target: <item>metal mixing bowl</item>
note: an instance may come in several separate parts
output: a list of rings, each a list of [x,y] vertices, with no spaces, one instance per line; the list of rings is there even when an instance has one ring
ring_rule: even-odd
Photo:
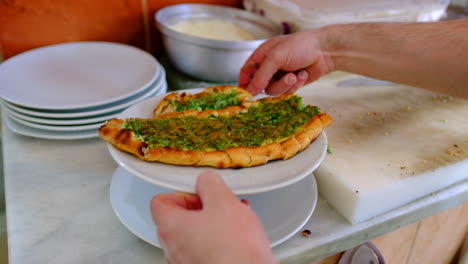
[[[161,9],[155,14],[156,26],[162,34],[162,40],[165,51],[171,63],[179,70],[193,77],[203,80],[219,82],[232,82],[237,81],[240,70],[246,60],[257,47],[267,39],[282,33],[282,28],[263,17],[241,9],[205,4],[179,4],[166,7]],[[233,41],[204,38],[179,32],[171,29],[171,26],[183,20],[199,20],[202,19],[220,19],[234,23],[253,34],[258,39],[247,41]]]

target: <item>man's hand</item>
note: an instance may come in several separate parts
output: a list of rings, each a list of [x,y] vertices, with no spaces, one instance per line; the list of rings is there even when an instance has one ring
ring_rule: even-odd
[[[158,234],[168,263],[174,264],[187,263],[193,264],[206,263],[246,263],[276,263],[268,239],[258,218],[248,205],[237,198],[226,185],[218,174],[212,171],[206,171],[198,177],[196,189],[198,195],[182,193],[158,194],[151,202],[151,207],[153,218],[158,227]]]
[[[242,68],[240,73],[238,82],[239,86],[245,88],[255,95],[264,91],[271,95],[277,95],[289,92],[290,93],[294,92],[305,84],[309,83],[332,71],[334,67],[333,66],[330,59],[320,50],[319,32],[312,30],[273,38],[264,43],[251,55]]]

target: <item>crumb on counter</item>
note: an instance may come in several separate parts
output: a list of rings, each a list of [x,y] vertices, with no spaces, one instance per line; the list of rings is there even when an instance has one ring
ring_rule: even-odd
[[[306,237],[310,237],[311,235],[311,231],[307,229],[306,229],[302,231],[301,234],[302,236]]]
[[[447,149],[447,154],[449,154],[451,156],[457,156],[460,155],[456,152],[450,149]]]

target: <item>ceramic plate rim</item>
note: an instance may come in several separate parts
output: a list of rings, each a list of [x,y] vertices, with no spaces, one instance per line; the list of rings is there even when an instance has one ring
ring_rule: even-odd
[[[170,189],[185,192],[195,193],[195,180],[196,176],[205,170],[213,170],[218,172],[236,195],[244,195],[264,192],[269,191],[287,186],[301,180],[316,169],[325,157],[328,141],[324,130],[320,136],[311,143],[309,147],[287,160],[270,161],[266,164],[253,167],[237,169],[219,169],[211,167],[203,167],[181,166],[166,164],[158,162],[150,162],[144,161],[131,154],[119,150],[109,143],[107,143],[108,149],[113,159],[121,166],[129,172],[143,180],[156,185]],[[122,112],[117,118],[134,117],[141,117],[146,118],[152,116],[152,111],[141,116],[144,107],[154,106],[168,94],[163,94],[146,100],[144,100]],[[264,183],[258,183],[252,184],[252,179],[259,179],[250,176],[267,173],[269,177],[264,177]],[[292,173],[290,168],[285,174],[296,173],[292,176],[277,176],[279,180],[273,179],[274,174],[278,175],[288,166],[294,169]],[[306,158],[309,155],[317,158],[312,161]],[[172,174],[169,176],[157,176],[165,173]],[[131,112],[137,112],[139,116],[132,116]],[[193,89],[192,92],[197,92],[199,89]],[[242,184],[249,186],[242,188]],[[182,181],[176,181],[179,177]],[[274,165],[280,163],[282,165]]]
[[[66,49],[75,46],[82,46],[88,48],[91,46],[100,47],[107,50],[111,48],[122,51],[122,49],[126,49],[129,51],[134,52],[135,56],[140,56],[142,60],[146,60],[147,68],[154,68],[154,72],[151,77],[146,77],[147,79],[143,81],[133,81],[139,83],[138,87],[127,93],[123,92],[118,95],[111,95],[109,99],[99,101],[99,102],[78,103],[74,105],[69,106],[65,105],[47,105],[47,103],[39,103],[31,104],[23,101],[30,101],[16,97],[5,93],[1,95],[2,98],[20,106],[42,109],[59,109],[59,110],[83,108],[97,106],[118,101],[137,93],[147,88],[151,83],[155,81],[162,67],[151,54],[139,48],[133,46],[115,42],[97,41],[80,41],[76,42],[69,42],[45,46],[33,49],[19,54],[2,63],[3,67],[10,67],[11,64],[15,65],[16,61],[20,61],[28,56],[34,59],[34,56],[44,56],[40,53],[52,52],[56,49]]]

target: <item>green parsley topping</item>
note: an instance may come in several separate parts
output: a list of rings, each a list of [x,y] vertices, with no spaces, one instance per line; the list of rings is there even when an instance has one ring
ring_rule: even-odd
[[[183,102],[179,101],[170,101],[169,103],[175,106],[177,112],[187,110],[195,110],[199,111],[206,110],[216,110],[225,108],[229,106],[237,106],[241,104],[241,102],[238,98],[238,93],[235,91],[228,93],[224,93],[212,94],[212,93],[188,100]]]
[[[265,100],[258,105],[250,107],[247,112],[227,117],[223,116],[203,118],[199,118],[195,116],[151,120],[137,119],[128,119],[124,126],[134,132],[139,139],[149,144],[149,148],[170,147],[185,150],[201,150],[205,151],[222,150],[232,147],[247,146],[247,147],[260,146],[274,142],[282,142],[311,120],[313,116],[320,114],[321,110],[315,106],[304,105],[300,97],[295,95],[285,100],[269,102]]]

